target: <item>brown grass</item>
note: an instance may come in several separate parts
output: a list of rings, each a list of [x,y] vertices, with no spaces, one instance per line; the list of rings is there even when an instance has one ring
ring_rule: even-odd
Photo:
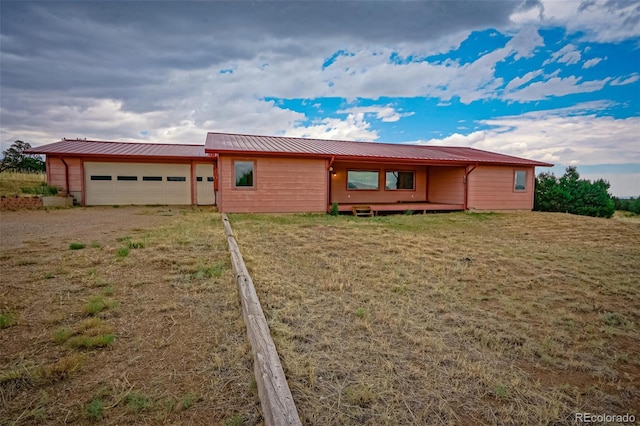
[[[30,173],[8,172],[4,172],[0,173],[0,195],[10,196],[11,195],[20,195],[22,192],[22,188],[29,188],[46,183],[46,175],[43,173]]]
[[[15,224],[15,228],[3,229],[3,240],[14,241],[0,251],[0,314],[13,318],[0,332],[0,425],[60,424],[83,425],[98,421],[102,424],[178,424],[213,425],[238,420],[253,425],[261,421],[257,393],[252,387],[253,374],[250,354],[220,217],[208,210],[153,208],[92,208],[49,212],[3,212],[3,220]],[[55,220],[57,225],[42,229],[48,238],[18,239],[8,233],[22,232],[20,218],[25,218],[24,229]],[[117,251],[131,239],[139,243],[124,259],[118,256]],[[68,250],[71,240],[87,244],[84,250]],[[148,220],[149,225],[134,227],[131,223]],[[77,225],[82,227],[81,234],[75,231]]]
[[[231,215],[231,221],[265,311],[303,422],[311,424],[571,424],[574,412],[640,414],[640,305],[640,227],[637,222],[598,219],[561,214],[454,214],[377,217],[369,219],[318,215],[267,216]]]

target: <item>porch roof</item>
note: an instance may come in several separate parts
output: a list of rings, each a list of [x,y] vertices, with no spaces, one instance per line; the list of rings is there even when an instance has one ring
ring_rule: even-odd
[[[299,138],[276,136],[264,136],[208,132],[204,147],[207,153],[247,155],[292,156],[329,158],[346,161],[399,162],[450,164],[493,164],[550,167],[554,164],[485,151],[467,147],[450,147],[364,142]]]

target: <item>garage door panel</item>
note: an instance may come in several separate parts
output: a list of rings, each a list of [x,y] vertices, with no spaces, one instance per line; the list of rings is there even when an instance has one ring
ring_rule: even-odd
[[[191,204],[191,193],[190,164],[128,163],[85,162],[86,205],[142,205],[153,204],[186,205]],[[112,180],[94,180],[92,176],[102,179],[106,176],[110,176]],[[168,181],[168,178],[184,178],[184,181]]]

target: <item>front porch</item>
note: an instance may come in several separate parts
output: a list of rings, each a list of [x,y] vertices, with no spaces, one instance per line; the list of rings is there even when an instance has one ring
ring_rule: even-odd
[[[357,215],[356,210],[363,210],[361,215],[375,215],[385,212],[413,212],[456,211],[465,210],[465,177],[466,167],[462,165],[448,166],[415,164],[355,163],[334,162],[331,167],[329,179],[329,211],[332,204],[337,204],[339,212],[352,212]]]
[[[464,210],[464,204],[453,204],[426,202],[397,202],[395,203],[380,203],[358,204],[338,204],[338,210],[341,212],[353,212],[354,208],[370,207],[373,215],[379,215],[380,212],[405,212],[409,210],[413,212],[420,212],[425,213],[431,211],[457,211]],[[329,212],[332,206],[328,206],[328,210]]]

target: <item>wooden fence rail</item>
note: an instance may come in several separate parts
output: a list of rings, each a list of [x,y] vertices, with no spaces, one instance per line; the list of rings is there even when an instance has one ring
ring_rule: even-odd
[[[290,390],[264,315],[251,278],[244,262],[227,216],[222,213],[222,219],[239,290],[245,324],[252,350],[255,375],[264,418],[266,426],[301,425],[297,410]]]

